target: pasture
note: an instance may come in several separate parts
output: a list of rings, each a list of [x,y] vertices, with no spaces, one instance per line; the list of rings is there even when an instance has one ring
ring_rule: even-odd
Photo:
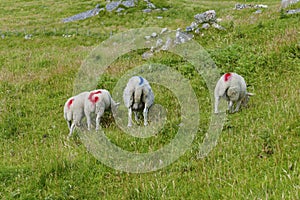
[[[277,0],[245,1],[244,3],[269,5],[258,15],[253,8],[238,10],[233,9],[236,1],[164,0],[151,0],[158,8],[168,8],[164,11],[142,12],[145,6],[141,0],[136,7],[127,9],[126,13],[102,12],[98,15],[84,20],[62,24],[61,19],[95,8],[96,3],[104,6],[106,1],[50,0],[35,1],[21,0],[12,1],[2,0],[0,12],[0,189],[0,199],[199,199],[300,199],[300,31],[300,14],[286,15]],[[188,150],[173,163],[156,171],[145,173],[128,173],[108,167],[90,153],[76,131],[73,137],[67,140],[68,128],[63,116],[63,107],[66,100],[73,95],[74,83],[82,65],[91,52],[104,41],[117,34],[131,29],[153,27],[167,28],[173,30],[189,26],[195,15],[212,9],[216,11],[219,22],[227,30],[218,30],[211,27],[192,38],[207,51],[221,73],[236,72],[244,77],[248,85],[248,91],[256,94],[250,100],[248,107],[235,114],[228,114],[217,143],[210,153],[204,158],[197,158],[199,148],[208,130],[213,113],[213,103],[204,79],[189,62],[179,56],[167,51],[159,51],[146,61],[142,56],[146,49],[133,50],[117,58],[97,81],[96,87],[112,91],[120,79],[136,67],[156,63],[167,66],[188,80],[196,96],[199,122],[195,136]],[[111,142],[130,152],[148,153],[158,150],[173,141],[180,126],[180,103],[171,90],[156,83],[152,85],[155,96],[155,104],[159,104],[165,109],[167,118],[161,129],[150,138],[137,138],[129,135],[119,128],[111,113],[106,113],[101,122],[102,128]],[[286,9],[299,8],[300,2]],[[122,98],[114,99],[123,104]],[[25,35],[32,35],[29,39],[25,39]]]

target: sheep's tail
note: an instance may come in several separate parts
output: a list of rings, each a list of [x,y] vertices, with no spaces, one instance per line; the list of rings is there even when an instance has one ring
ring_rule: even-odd
[[[64,109],[64,116],[65,120],[69,122],[70,121],[72,121],[72,112],[70,111],[66,111],[68,110]]]
[[[140,87],[136,88],[136,89],[133,95],[134,95],[134,102],[140,102],[141,100],[141,98],[143,94],[143,88],[141,87]]]

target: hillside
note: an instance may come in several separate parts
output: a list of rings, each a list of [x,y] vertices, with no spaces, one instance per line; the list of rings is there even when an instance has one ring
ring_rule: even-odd
[[[234,1],[207,1],[187,0],[183,1],[155,0],[151,1],[156,8],[150,11],[145,1],[137,1],[133,7],[120,6],[124,9],[119,12],[103,10],[90,18],[64,23],[63,19],[98,8],[105,8],[107,1],[52,1],[14,1],[2,0],[0,14],[0,161],[0,199],[300,199],[300,23],[300,14],[286,14],[287,10],[300,8],[300,2],[281,10],[280,1],[271,0],[238,2]],[[137,167],[138,158],[134,156],[132,160],[110,152],[104,144],[97,140],[99,134],[80,132],[78,128],[71,139],[67,139],[68,127],[63,115],[63,107],[68,98],[80,91],[106,87],[111,92],[114,99],[121,103],[119,117],[115,119],[108,111],[101,120],[102,130],[110,142],[131,155],[151,153],[172,145],[166,152],[149,158],[150,162]],[[128,78],[134,74],[148,76],[154,92],[156,106],[150,114],[150,126],[146,128],[135,125],[132,131],[126,128],[127,113],[123,104],[122,91]],[[214,115],[211,88],[217,77],[227,72],[236,72],[245,78],[249,92],[255,93],[247,107],[234,114]],[[158,51],[143,59],[150,48],[144,36],[167,27],[173,37],[179,27],[184,33],[194,20],[194,15],[215,9],[217,22],[225,30],[212,27],[189,32],[193,46],[188,43],[178,44],[174,51]],[[237,3],[268,6],[265,8],[254,8],[234,9]],[[206,149],[201,145],[207,137],[212,139]],[[117,162],[124,162],[126,170],[118,170]],[[208,73],[204,66],[213,66],[213,73]],[[199,157],[201,150],[207,152],[207,156]],[[156,44],[159,40],[156,36],[150,40]],[[132,41],[137,41],[139,45],[130,47]],[[89,83],[85,78],[89,76],[95,78]],[[150,134],[142,138],[137,138],[138,134]],[[139,173],[131,173],[130,169],[137,169]],[[175,139],[181,133],[179,142]]]

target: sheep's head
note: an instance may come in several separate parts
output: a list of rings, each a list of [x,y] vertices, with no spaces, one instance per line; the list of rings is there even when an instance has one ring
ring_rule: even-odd
[[[250,99],[250,95],[251,96],[255,95],[252,93],[248,93],[248,91],[242,101],[242,105],[246,107]]]

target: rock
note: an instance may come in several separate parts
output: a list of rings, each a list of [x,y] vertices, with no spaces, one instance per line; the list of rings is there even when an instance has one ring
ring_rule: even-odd
[[[254,7],[250,4],[242,4],[238,3],[236,4],[235,5],[235,9],[239,10],[247,8],[251,8]]]
[[[169,9],[166,8],[162,8],[162,11],[167,11]]]
[[[154,31],[151,35],[152,39],[153,38],[157,37],[157,33],[155,32]]]
[[[242,4],[239,3],[235,4],[235,9],[238,10],[244,9],[247,8],[268,8],[268,6],[263,4],[251,5],[253,4]]]
[[[144,38],[147,40],[148,40],[152,37],[150,36],[145,36]]]
[[[192,27],[188,26],[187,28],[186,26],[186,32],[190,32],[193,31]]]
[[[198,28],[198,24],[196,22],[192,22],[190,26],[192,29],[193,30],[197,29]]]
[[[171,47],[173,40],[169,37],[168,37],[165,44],[162,46],[161,50],[167,51],[165,50],[167,50]]]
[[[119,6],[121,2],[119,1],[113,1],[107,4],[106,5],[106,10],[110,12],[116,9],[117,7],[118,9],[118,5]]]
[[[217,29],[220,30],[227,30],[225,28],[220,25],[216,23],[213,23],[212,26]]]
[[[135,5],[134,0],[128,0],[126,1],[122,1],[121,4],[127,8],[134,7]]]
[[[89,10],[85,12],[80,13],[70,17],[62,19],[62,22],[66,23],[69,22],[80,20],[82,20],[99,14],[99,12],[105,10],[104,8],[100,8],[100,6],[98,3],[95,8],[91,10]]]
[[[268,8],[268,6],[267,5],[259,4],[257,5],[255,5],[254,8]]]
[[[197,34],[201,33],[200,32],[200,29],[198,27],[194,32]]]
[[[157,19],[162,19],[164,17],[161,16],[157,16]]]
[[[186,34],[182,32],[179,30],[177,30],[176,33],[176,37],[174,42],[175,44],[179,44],[184,43],[192,39],[193,37],[193,35],[191,34]]]
[[[160,33],[161,34],[162,34],[168,31],[168,28],[163,28]]]
[[[118,13],[122,12],[122,11],[126,9],[123,8],[119,8],[115,11]]]
[[[155,5],[148,0],[143,0],[147,3],[147,7],[151,9],[155,9],[157,7]]]
[[[154,55],[152,52],[144,52],[142,55],[143,60],[144,59],[148,59]]]
[[[155,48],[161,47],[163,44],[163,40],[159,38],[156,43],[156,47]]]
[[[5,35],[3,34],[1,34],[1,38],[4,39],[5,39]]]
[[[215,22],[216,18],[216,14],[215,10],[209,10],[205,12],[200,14],[197,14],[194,16],[195,22],[199,24],[200,23],[202,23]]]
[[[152,12],[152,9],[148,8],[143,10],[144,13],[148,13]]]
[[[27,34],[23,37],[27,40],[28,40],[32,38],[32,35],[31,34]]]
[[[209,23],[205,23],[201,25],[203,26],[200,28],[204,29],[208,29],[210,26],[210,24]]]
[[[293,14],[300,13],[300,9],[294,9],[292,10],[287,10],[286,13],[289,14]]]
[[[254,13],[254,14],[258,14],[262,13],[262,10],[256,10]]]

